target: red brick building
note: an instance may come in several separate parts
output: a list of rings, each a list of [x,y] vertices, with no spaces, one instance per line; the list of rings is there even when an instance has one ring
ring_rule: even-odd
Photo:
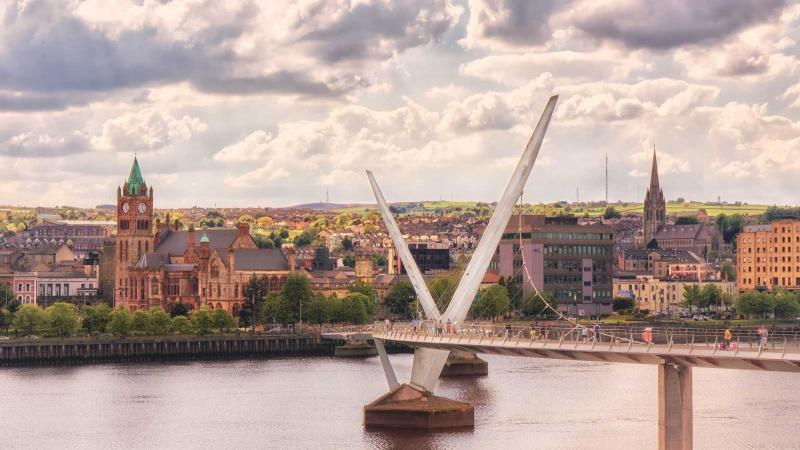
[[[190,310],[204,306],[216,309],[224,309],[236,315],[244,303],[244,286],[253,275],[266,281],[270,291],[280,289],[294,266],[294,253],[290,248],[288,257],[279,249],[258,249],[250,235],[248,224],[240,224],[237,229],[181,230],[166,217],[166,223],[153,222],[153,189],[146,186],[139,168],[138,162],[135,158],[128,179],[117,193],[117,218],[115,304],[134,311],[160,305],[168,311],[180,303]]]

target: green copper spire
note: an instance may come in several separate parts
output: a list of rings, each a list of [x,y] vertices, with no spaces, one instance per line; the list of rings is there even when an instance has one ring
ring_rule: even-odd
[[[200,240],[200,243],[209,243],[210,241],[206,233],[204,231],[203,235]]]
[[[129,176],[127,180],[127,190],[129,195],[141,195],[140,189],[143,182],[144,181],[140,170],[137,158],[135,156],[133,163]]]

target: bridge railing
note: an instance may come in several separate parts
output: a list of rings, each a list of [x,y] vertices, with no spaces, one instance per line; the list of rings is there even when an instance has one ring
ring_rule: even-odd
[[[470,322],[458,324],[429,321],[417,321],[413,322],[377,323],[373,326],[373,334],[382,334],[391,337],[413,336],[419,338],[467,338],[471,344],[477,339],[480,343],[485,339],[495,343],[498,339],[507,341],[520,340],[568,343],[586,342],[597,343],[639,345],[664,345],[668,346],[679,345],[712,348],[722,350],[756,349],[763,350],[800,351],[800,332],[792,330],[769,330],[765,333],[756,329],[730,329],[730,339],[725,339],[725,329],[619,326],[577,326],[570,324],[534,324],[527,326],[500,325],[493,323]]]

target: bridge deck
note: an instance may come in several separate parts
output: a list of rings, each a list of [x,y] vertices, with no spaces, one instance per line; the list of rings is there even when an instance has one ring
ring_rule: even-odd
[[[416,347],[423,347],[465,352],[584,361],[647,364],[673,363],[691,367],[719,368],[792,372],[800,372],[800,348],[786,344],[770,347],[749,343],[743,344],[734,342],[728,349],[722,349],[718,343],[674,343],[672,338],[666,343],[654,344],[652,338],[647,342],[602,333],[596,338],[586,338],[574,333],[559,332],[551,338],[550,333],[533,337],[522,329],[489,328],[463,329],[453,333],[433,332],[429,329],[414,329],[407,326],[396,326],[391,329],[377,327],[372,338],[401,343]]]

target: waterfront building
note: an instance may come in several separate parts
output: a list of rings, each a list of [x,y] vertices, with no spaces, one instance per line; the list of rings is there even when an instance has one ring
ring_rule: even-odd
[[[677,280],[661,279],[648,275],[641,275],[628,277],[616,277],[613,281],[613,296],[633,299],[636,309],[652,312],[667,312],[683,310],[684,295],[685,287],[689,285],[697,285],[701,288],[709,284],[717,286],[723,293],[732,296],[736,294],[736,282],[718,281]]]
[[[505,230],[490,269],[507,279],[512,278],[521,285],[526,293],[533,291],[534,284],[538,290],[551,293],[559,304],[559,309],[575,314],[607,314],[611,312],[613,251],[614,242],[611,226],[602,224],[580,225],[576,217],[547,217],[539,215],[512,216]]]
[[[794,219],[775,220],[771,224],[745,226],[743,231],[737,235],[737,287],[740,292],[758,290],[771,290],[775,288],[800,289],[800,220]]]
[[[169,311],[178,304],[189,310],[205,306],[238,314],[244,302],[245,285],[253,275],[265,281],[269,291],[279,290],[295,267],[294,250],[289,248],[286,254],[280,249],[259,249],[249,233],[249,224],[241,223],[234,229],[180,230],[177,221],[171,224],[168,214],[165,223],[153,219],[153,188],[148,188],[141,174],[138,162],[135,157],[130,173],[124,185],[117,189],[117,226],[115,278],[116,304],[133,311],[159,306]]]
[[[7,239],[7,244],[14,248],[30,248],[42,245],[68,245],[73,252],[79,257],[83,257],[92,252],[101,252],[103,241],[113,235],[116,223],[103,221],[74,221],[62,220],[47,220],[35,225],[29,229],[22,232],[18,235]]]

